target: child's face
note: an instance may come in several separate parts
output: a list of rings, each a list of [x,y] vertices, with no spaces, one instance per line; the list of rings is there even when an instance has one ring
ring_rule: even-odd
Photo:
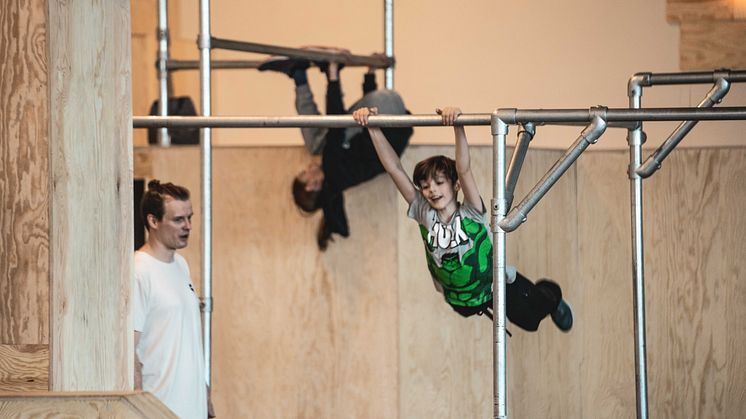
[[[438,172],[435,176],[420,182],[420,190],[424,197],[432,208],[436,210],[455,209],[458,189],[458,183],[454,184],[443,172]]]

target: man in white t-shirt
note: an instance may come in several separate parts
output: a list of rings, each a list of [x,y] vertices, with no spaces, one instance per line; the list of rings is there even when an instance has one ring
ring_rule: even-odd
[[[204,374],[205,366],[202,346],[201,323],[198,298],[193,288],[187,263],[175,250],[187,247],[191,227],[192,207],[187,189],[170,183],[161,184],[158,180],[152,180],[141,202],[141,215],[148,231],[147,243],[135,253],[135,279],[133,291],[133,319],[135,346],[135,389],[151,392],[181,419],[202,419],[214,417]]]

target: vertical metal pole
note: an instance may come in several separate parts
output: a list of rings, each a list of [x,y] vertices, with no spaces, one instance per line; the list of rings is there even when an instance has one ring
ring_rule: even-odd
[[[211,382],[211,324],[212,302],[212,155],[211,128],[203,128],[201,132],[202,170],[203,251],[202,264],[202,296],[203,326],[204,330],[203,337],[205,364],[205,379],[209,386]],[[200,29],[199,40],[200,58],[201,100],[202,116],[211,116],[211,65],[210,0],[200,0]]]
[[[637,419],[648,419],[647,375],[646,360],[646,352],[644,278],[642,200],[642,179],[636,172],[642,161],[642,145],[646,139],[641,124],[636,129],[628,131],[628,142],[630,149],[630,160],[629,171],[631,198],[631,206],[633,273],[634,310],[635,342]],[[628,91],[630,108],[638,110],[641,106],[642,87],[640,76],[635,76],[629,82]]]
[[[384,39],[385,55],[388,57],[394,57],[393,31],[393,0],[384,0]],[[394,78],[393,67],[388,67],[385,71],[385,88],[392,90],[394,89]]]
[[[497,117],[497,111],[491,117],[491,126],[493,138],[493,177],[494,183],[492,205],[491,229],[493,237],[493,326],[494,348],[493,352],[494,374],[494,419],[507,419],[507,400],[506,323],[505,309],[506,305],[505,275],[506,263],[506,233],[497,224],[504,218],[507,211],[505,187],[506,183],[506,139],[508,132],[508,126]]]
[[[168,116],[168,79],[167,62],[169,58],[169,40],[168,23],[167,0],[158,0],[158,28],[157,32],[158,44],[157,69],[159,85],[159,107],[158,111],[160,116]],[[158,143],[162,146],[170,146],[170,139],[167,128],[158,128]]]

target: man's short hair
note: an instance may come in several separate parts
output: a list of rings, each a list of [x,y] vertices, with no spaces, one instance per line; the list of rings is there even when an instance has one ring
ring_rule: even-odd
[[[415,186],[419,189],[422,182],[435,177],[439,173],[443,173],[454,185],[458,180],[458,175],[455,160],[442,155],[433,156],[417,163],[414,169],[412,178]]]
[[[159,222],[163,218],[165,210],[165,202],[167,197],[177,200],[185,201],[190,199],[190,191],[186,188],[169,182],[161,184],[159,180],[155,179],[148,182],[148,189],[144,194],[140,204],[141,211],[141,215],[143,222],[148,230],[150,227],[147,221],[147,216],[151,213]]]

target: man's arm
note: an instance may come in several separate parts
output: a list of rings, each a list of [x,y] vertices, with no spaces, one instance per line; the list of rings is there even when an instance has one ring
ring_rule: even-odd
[[[464,196],[464,201],[473,207],[478,209],[482,212],[485,211],[479,191],[470,166],[470,157],[469,148],[465,131],[464,126],[454,126],[455,144],[455,159],[459,180]],[[442,116],[444,125],[454,125],[457,118],[461,113],[461,109],[454,107],[446,107],[435,111]]]
[[[399,157],[386,138],[380,128],[376,127],[367,128],[379,159],[386,171],[390,176],[407,203],[411,204],[414,200],[418,191],[403,168]],[[353,112],[353,117],[361,126],[367,126],[369,115],[377,115],[377,108],[359,108]]]
[[[135,331],[134,334],[134,349],[135,347],[134,356],[134,390],[142,390],[142,364],[138,358],[136,349],[139,343],[141,332]]]

